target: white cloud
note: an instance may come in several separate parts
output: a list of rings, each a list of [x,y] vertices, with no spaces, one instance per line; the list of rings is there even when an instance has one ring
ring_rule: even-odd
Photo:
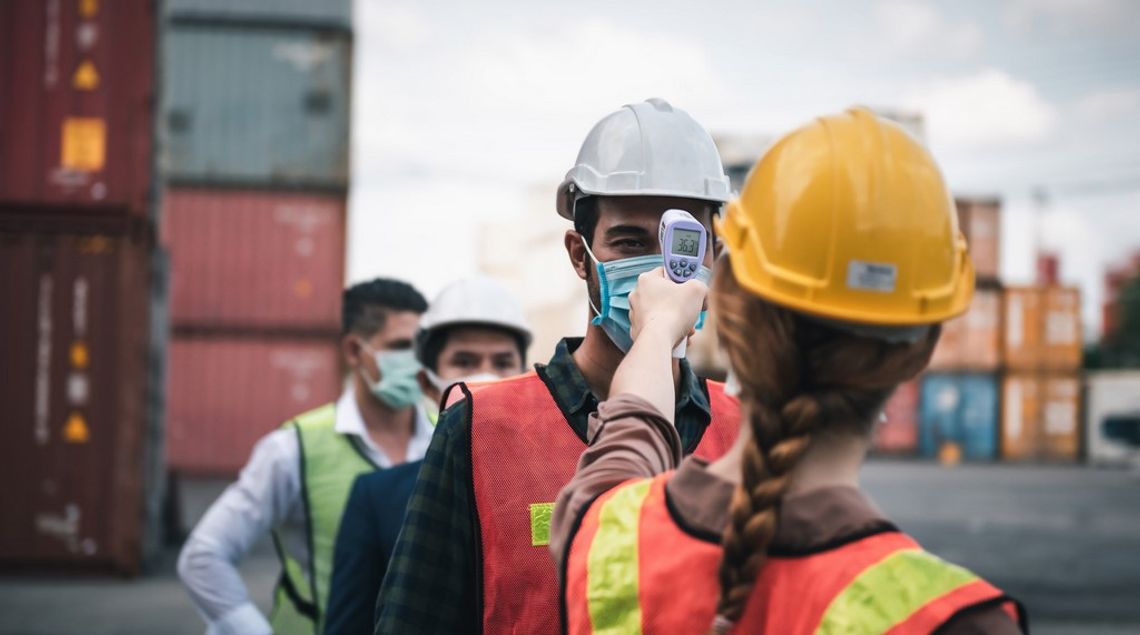
[[[982,29],[974,22],[953,22],[934,5],[918,0],[880,0],[876,6],[876,14],[891,54],[912,54],[941,56],[957,58],[969,58],[979,51],[982,43]]]
[[[660,95],[700,117],[696,110],[719,106],[727,93],[714,73],[704,47],[692,40],[622,27],[607,20],[588,19],[565,23],[538,23],[525,30],[502,27],[481,29],[437,52],[429,47],[406,64],[373,48],[358,57],[354,120],[354,168],[359,176],[416,172],[450,173],[523,184],[560,177],[576,154],[580,142],[594,121],[621,105]]]
[[[1078,101],[1075,107],[1078,114],[1087,119],[1095,121],[1112,118],[1122,115],[1140,116],[1140,89],[1136,88],[1097,91],[1086,95]]]
[[[694,102],[711,103],[725,92],[713,72],[705,50],[698,42],[684,38],[631,29],[603,19],[594,18],[576,22],[545,32],[486,32],[462,61],[466,90],[479,104],[500,110],[513,109],[528,112],[540,108],[543,112],[596,116],[613,109],[616,101],[632,101],[655,95],[662,95],[691,107]]]
[[[903,99],[906,106],[919,110],[925,115],[932,146],[937,150],[972,150],[1028,144],[1046,139],[1056,127],[1059,118],[1055,107],[1045,100],[1032,83],[1014,78],[1000,70],[988,69],[974,75],[937,79],[905,91]]]

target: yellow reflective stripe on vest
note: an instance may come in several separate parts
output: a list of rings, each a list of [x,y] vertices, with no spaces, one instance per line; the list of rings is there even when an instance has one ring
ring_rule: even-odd
[[[857,632],[876,633],[884,632],[905,620],[932,601],[954,590],[978,580],[977,576],[965,569],[944,561],[924,551],[908,549],[894,553],[859,574],[829,605],[816,631],[816,635],[828,635]]]
[[[624,486],[603,504],[599,514],[598,527],[587,556],[587,603],[593,633],[634,634],[641,633],[641,611],[638,587],[639,569],[638,553],[639,525],[642,507],[652,483],[651,478]]]

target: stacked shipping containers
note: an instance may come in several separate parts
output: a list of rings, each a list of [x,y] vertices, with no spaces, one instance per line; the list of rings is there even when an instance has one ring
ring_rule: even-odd
[[[998,281],[1000,232],[1000,203],[993,199],[960,199],[956,201],[960,228],[967,239],[976,274],[976,292],[967,314],[944,324],[941,338],[932,358],[928,373],[922,378],[916,422],[919,428],[917,449],[922,456],[960,456],[970,460],[987,460],[997,457],[999,372],[1001,367],[1002,290]]]
[[[1079,290],[1054,285],[1003,288],[998,279],[1000,248],[1000,203],[995,199],[961,199],[956,200],[960,225],[968,241],[977,274],[977,290],[968,314],[945,324],[928,373],[923,377],[919,407],[919,452],[925,456],[953,455],[978,460],[1075,460],[1079,452],[1079,413],[1081,346]],[[1050,280],[1055,280],[1056,266],[1052,265]]]
[[[154,380],[161,368],[161,350],[151,338],[155,280],[152,211],[154,68],[154,3],[149,1],[11,0],[0,4],[0,272],[0,378],[0,397],[6,419],[0,444],[0,532],[0,563],[5,567],[65,567],[137,572],[157,533],[160,451],[161,383]]]
[[[182,472],[230,474],[242,466],[256,440],[291,416],[335,398],[339,382],[338,340],[340,297],[344,276],[351,59],[351,7],[348,0],[321,2],[254,0],[171,0],[165,15],[163,57],[166,85],[163,106],[165,194],[163,240],[171,254],[171,341],[169,374],[168,456],[171,467]]]
[[[1077,289],[1057,286],[1009,287],[1004,298],[1005,324],[1003,342],[1006,374],[1003,380],[1001,446],[1003,460],[1034,460],[1039,459],[1073,461],[1078,457],[1080,446],[1080,410],[1082,343],[1080,312],[1080,295]]]

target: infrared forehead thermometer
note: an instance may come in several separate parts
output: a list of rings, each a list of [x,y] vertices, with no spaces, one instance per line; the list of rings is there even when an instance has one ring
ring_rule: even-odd
[[[704,260],[707,242],[707,230],[689,212],[678,209],[669,209],[662,216],[659,228],[659,241],[661,246],[666,273],[673,281],[680,283],[693,279],[697,274]]]

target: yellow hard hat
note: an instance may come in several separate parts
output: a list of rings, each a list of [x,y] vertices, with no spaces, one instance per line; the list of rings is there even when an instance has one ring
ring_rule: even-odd
[[[974,290],[974,271],[949,192],[938,168],[926,149],[899,127],[860,107],[841,114],[820,118],[780,139],[754,166],[738,198],[728,204],[724,218],[717,223],[717,232],[726,245],[734,276],[744,288],[778,305],[821,318],[867,325],[914,326],[942,322],[966,311]]]

